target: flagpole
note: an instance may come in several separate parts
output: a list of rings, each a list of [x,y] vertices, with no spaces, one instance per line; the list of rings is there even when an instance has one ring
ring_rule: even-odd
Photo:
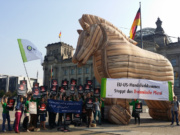
[[[30,90],[32,88],[31,85],[27,71],[24,61],[23,63],[26,73],[30,86]]]
[[[141,7],[141,2],[139,2],[140,10],[140,29],[141,41],[141,48],[143,48],[143,43],[142,30],[142,20]]]

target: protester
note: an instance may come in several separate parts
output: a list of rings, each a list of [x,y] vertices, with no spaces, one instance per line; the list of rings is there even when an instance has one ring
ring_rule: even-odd
[[[172,121],[171,125],[175,124],[174,123],[174,113],[176,116],[176,122],[178,127],[179,125],[178,115],[179,109],[179,102],[177,100],[177,96],[175,96],[174,95],[173,100],[171,103],[172,107],[171,107]]]
[[[55,120],[56,122],[56,114],[58,113],[54,112],[49,112],[49,127],[52,129],[56,127],[57,126]],[[56,100],[56,95],[51,95],[51,99]]]
[[[7,109],[7,105],[8,97],[3,96],[1,102],[3,109],[2,116],[3,120],[2,127],[2,132],[6,132],[5,128],[6,118],[8,122],[8,130],[11,131],[12,131],[12,129],[10,125],[10,118],[9,111]]]
[[[128,104],[133,106],[132,117],[136,118],[135,119],[135,124],[137,124],[137,120],[136,120],[138,117],[138,124],[140,124],[140,115],[137,111],[136,113],[135,106],[135,104],[140,102],[136,99],[133,99],[135,100],[131,102]]]
[[[30,132],[28,129],[29,115],[29,103],[31,99],[31,95],[28,95],[27,100],[25,103],[24,117],[23,123],[23,127],[26,132]]]
[[[31,118],[30,119],[30,126],[29,130],[35,130],[33,129],[37,128],[37,120],[38,116],[37,118],[38,114],[30,114]],[[39,101],[40,99],[32,97],[30,101],[31,102],[36,102],[36,108],[39,108],[38,107]],[[37,109],[37,110],[38,110],[39,109]]]
[[[41,113],[40,116],[40,129],[42,126],[44,130],[48,129],[45,127],[46,115],[46,113],[44,112],[45,113]],[[40,101],[41,104],[45,103],[46,105],[45,98],[43,96],[41,99],[41,103]],[[39,103],[38,107],[40,110],[41,107]]]
[[[101,101],[99,102],[97,97],[95,98],[94,107],[94,113],[95,111],[94,115],[95,113],[94,117],[94,121],[96,124],[96,116],[98,116],[98,124],[101,125],[101,116],[100,107],[102,102]]]
[[[22,102],[23,104],[23,97],[22,95],[17,103],[16,107],[15,120],[15,129],[14,129],[16,133],[20,133],[19,129],[19,125],[21,117],[23,105]]]
[[[89,128],[92,122],[92,110],[93,108],[86,108],[86,112],[88,118],[88,122],[87,127]],[[90,93],[87,94],[86,103],[85,101],[86,107],[87,107],[87,106],[89,102],[89,100],[91,97]]]

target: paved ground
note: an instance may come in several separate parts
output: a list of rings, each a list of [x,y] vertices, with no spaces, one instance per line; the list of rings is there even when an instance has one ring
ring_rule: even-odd
[[[160,121],[151,119],[148,113],[141,113],[141,125],[135,125],[134,123],[134,119],[131,119],[131,120],[130,124],[126,126],[122,125],[117,125],[111,124],[107,122],[100,126],[95,127],[97,128],[92,127],[90,128],[86,128],[85,126],[79,127],[75,127],[72,125],[70,126],[71,132],[66,132],[66,133],[58,131],[56,130],[58,129],[46,130],[42,130],[38,132],[32,132],[30,133],[24,132],[23,131],[19,134],[28,135],[28,134],[35,135],[46,135],[50,134],[54,135],[57,134],[61,135],[65,134],[67,135],[71,134],[76,135],[82,134],[80,135],[93,135],[91,134],[100,135],[104,135],[102,134],[109,135],[151,135],[179,135],[180,133],[180,126],[176,126],[174,123],[174,126],[170,126],[170,122],[166,121]],[[4,133],[0,132],[1,135],[2,134],[15,134],[14,131],[9,132],[8,130],[7,133]],[[1,132],[2,122],[2,120],[0,120],[0,130]],[[0,110],[1,112],[1,108]]]

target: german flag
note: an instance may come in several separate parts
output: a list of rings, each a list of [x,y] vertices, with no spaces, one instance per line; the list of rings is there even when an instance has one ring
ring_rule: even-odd
[[[140,7],[137,13],[131,28],[130,33],[130,38],[133,39],[134,39],[136,32],[137,26],[140,26],[141,21],[140,18],[141,12],[140,11]]]
[[[59,38],[61,38],[61,31],[59,34]]]

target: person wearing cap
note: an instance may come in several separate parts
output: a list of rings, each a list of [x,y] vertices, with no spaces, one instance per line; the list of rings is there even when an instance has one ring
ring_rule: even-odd
[[[177,101],[177,96],[175,96],[174,95],[173,100],[171,103],[171,108],[172,120],[171,125],[175,124],[174,123],[174,113],[176,116],[176,122],[178,127],[179,125],[178,115],[179,109],[179,101]]]

